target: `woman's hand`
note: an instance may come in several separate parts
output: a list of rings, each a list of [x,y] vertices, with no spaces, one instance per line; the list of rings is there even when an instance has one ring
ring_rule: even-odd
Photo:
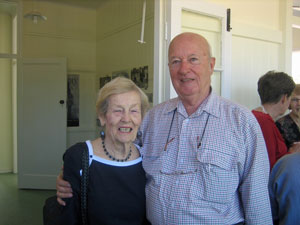
[[[291,153],[300,152],[300,142],[294,142],[292,146],[289,148],[289,152]]]
[[[61,205],[65,206],[66,205],[65,201],[62,200],[62,198],[71,198],[73,196],[72,191],[72,189],[70,183],[67,181],[63,180],[63,175],[61,172],[57,177],[56,183],[56,187],[57,193],[56,192],[57,198],[57,202]]]

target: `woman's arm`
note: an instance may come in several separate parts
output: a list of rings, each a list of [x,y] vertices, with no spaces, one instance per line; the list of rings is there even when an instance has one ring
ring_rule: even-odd
[[[73,146],[66,151],[63,157],[64,162],[63,173],[63,179],[66,180],[62,182],[68,181],[72,188],[72,198],[65,198],[61,199],[66,203],[62,215],[62,223],[70,225],[76,225],[81,223],[80,202],[80,184],[81,176],[80,172],[81,168],[81,161],[83,148],[86,147],[85,143],[81,143]],[[70,189],[67,186],[66,190]]]

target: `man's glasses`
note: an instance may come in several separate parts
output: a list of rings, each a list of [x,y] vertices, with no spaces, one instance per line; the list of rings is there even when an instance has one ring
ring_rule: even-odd
[[[173,114],[169,130],[167,140],[164,147],[164,151],[168,150],[167,149],[167,146],[176,138],[174,137],[170,138],[170,135],[172,127],[174,120],[175,114],[177,110],[177,108],[175,108]],[[200,148],[202,144],[202,140],[204,136],[208,122],[210,115],[209,113],[208,113],[204,128],[203,132],[202,133],[201,137],[199,136],[197,136],[197,140],[196,141],[197,145],[197,149],[199,149]]]
[[[199,170],[197,169],[190,169],[188,170],[180,170],[169,172],[161,170],[160,171],[161,174],[168,175],[185,175],[195,173]],[[204,129],[201,136],[197,136],[196,142],[197,148],[198,149],[200,148],[202,144],[202,140],[204,136],[208,122],[210,115],[211,114],[207,113],[207,116],[205,124]],[[170,138],[170,135],[172,127],[174,120],[175,114],[177,110],[177,108],[176,108],[173,113],[173,114],[170,126],[166,143],[164,149],[165,152],[167,149],[168,144],[170,144],[175,138],[176,137]]]
[[[177,110],[177,108],[175,108],[173,114],[169,130],[167,139],[166,143],[164,147],[164,151],[166,151],[168,144],[172,142],[175,138],[176,137],[174,137],[169,140],[172,127],[174,120],[175,114]]]

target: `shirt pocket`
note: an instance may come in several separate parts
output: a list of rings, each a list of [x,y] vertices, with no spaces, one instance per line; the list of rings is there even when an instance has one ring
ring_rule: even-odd
[[[226,153],[212,149],[204,148],[200,148],[197,153],[197,165],[198,170],[193,178],[190,195],[192,201],[204,200],[211,203],[216,203],[227,204],[232,201],[237,190],[239,181],[237,170],[236,161],[237,161],[235,157]]]

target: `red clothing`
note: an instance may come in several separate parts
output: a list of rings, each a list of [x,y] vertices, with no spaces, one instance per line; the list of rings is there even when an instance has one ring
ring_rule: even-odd
[[[253,110],[252,111],[252,112],[260,125],[266,144],[270,162],[270,169],[271,169],[279,158],[288,153],[288,150],[283,138],[275,123],[270,115],[265,113]]]

